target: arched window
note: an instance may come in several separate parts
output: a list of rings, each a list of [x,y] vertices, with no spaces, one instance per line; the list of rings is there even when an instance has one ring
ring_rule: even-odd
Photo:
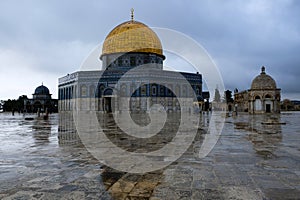
[[[199,87],[197,85],[196,87],[196,95],[199,95],[200,93]]]
[[[63,88],[63,99],[66,99],[66,88]]]
[[[127,95],[127,87],[125,83],[122,84],[120,90],[121,88],[121,96],[124,97]]]
[[[177,95],[179,98],[181,94],[180,93],[180,86],[178,85],[176,85],[175,90],[176,94],[174,95]]]
[[[135,97],[137,94],[136,86],[133,82],[130,87],[130,96],[131,96]]]
[[[162,97],[165,97],[165,87],[162,85],[160,85],[160,89],[159,93],[161,94],[158,94]]]
[[[80,93],[82,97],[86,97],[87,95],[87,87],[84,85],[81,86],[81,91],[80,92],[82,93]]]
[[[149,62],[149,57],[147,56],[145,56],[144,60],[144,64],[148,64]]]
[[[101,83],[98,87],[98,97],[101,97],[105,88],[106,87],[102,84]]]
[[[156,84],[152,84],[151,88],[151,92],[152,96],[156,96],[157,94],[157,85]]]
[[[71,86],[71,93],[70,97],[71,99],[75,98],[74,93],[74,86]]]
[[[72,87],[69,87],[69,95],[68,93],[69,99],[72,99]]]
[[[182,96],[185,97],[187,96],[187,86],[185,84],[182,89]]]
[[[128,66],[129,61],[127,60],[129,59],[125,59],[124,63],[126,67],[127,66]]]
[[[66,99],[69,99],[69,88],[67,86],[66,91]]]
[[[122,66],[123,62],[122,58],[118,58],[118,66]]]
[[[74,86],[74,90],[73,97],[76,98],[77,98],[77,86],[76,85]]]
[[[113,90],[110,88],[106,88],[103,93],[104,96],[109,96],[113,95]]]
[[[95,96],[95,87],[96,86],[92,85],[90,87],[90,98],[94,98]]]
[[[141,96],[146,96],[147,86],[146,84],[142,84],[141,87]]]
[[[62,89],[59,89],[59,100],[62,100],[63,99],[63,95],[61,94],[63,94],[62,91],[63,93]]]
[[[130,56],[130,66],[133,66],[131,67],[136,66],[136,58],[132,56],[131,58]]]
[[[173,94],[172,89],[173,91],[173,88],[171,84],[168,84],[167,88],[168,87],[167,91],[167,95],[170,96],[174,95]]]

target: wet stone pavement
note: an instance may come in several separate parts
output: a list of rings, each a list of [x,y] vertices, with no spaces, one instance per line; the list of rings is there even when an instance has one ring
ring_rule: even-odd
[[[217,143],[208,156],[202,159],[198,158],[199,149],[206,135],[209,122],[209,115],[205,114],[201,115],[202,125],[197,134],[192,145],[188,149],[178,160],[161,170],[142,174],[131,174],[115,170],[102,164],[90,154],[76,137],[72,138],[71,143],[58,141],[59,125],[59,116],[55,114],[51,115],[49,120],[42,120],[24,121],[22,114],[13,116],[9,113],[0,113],[0,199],[149,199],[153,200],[160,199],[300,199],[300,113],[294,112],[288,112],[277,116],[240,114],[236,117],[226,117],[222,133]],[[285,122],[285,125],[265,125],[260,123],[275,118],[280,122]]]

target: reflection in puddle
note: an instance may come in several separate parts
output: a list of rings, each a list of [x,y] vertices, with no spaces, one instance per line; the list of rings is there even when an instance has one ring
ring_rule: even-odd
[[[261,156],[266,159],[270,159],[271,158],[276,157],[275,151],[276,151],[282,140],[282,135],[281,133],[271,134],[263,134],[255,133],[251,133],[248,135],[248,139],[252,142],[253,146],[253,147],[258,155]]]
[[[180,118],[180,115],[174,114],[169,115],[165,124],[161,132],[152,137],[146,139],[140,138],[136,138],[123,132],[116,124],[112,115],[110,114],[97,113],[97,119],[107,138],[120,148],[131,152],[151,152],[161,148],[172,140],[177,131]],[[101,177],[103,184],[113,199],[123,199],[127,198],[140,199],[149,199],[151,196],[155,188],[163,179],[163,170],[159,170],[152,172],[141,174],[135,174],[118,171],[107,166],[103,165],[102,168]],[[71,144],[81,143],[73,120],[72,112],[63,112],[60,117],[59,132],[59,143],[61,147],[70,145]],[[198,133],[194,140],[195,141],[188,150],[194,153],[191,155],[197,156],[204,138],[204,134],[208,128],[211,115],[207,114],[199,115],[201,124],[198,130]],[[146,123],[142,113],[132,113],[131,115],[135,122],[142,121],[138,124]],[[162,157],[157,157],[157,159],[162,159]]]
[[[162,176],[162,171],[158,171],[149,173],[141,174],[133,174],[122,172],[112,169],[108,167],[105,167],[102,174],[101,173],[103,183],[106,189],[109,193],[113,199],[124,199],[128,198],[139,199],[146,199],[150,198],[156,186],[161,182]]]
[[[99,113],[97,115],[99,123],[102,129],[106,136],[112,143],[121,148],[125,150],[130,152],[145,153],[155,151],[161,149],[166,144],[170,142],[175,137],[179,127],[180,123],[180,119],[181,115],[176,113],[177,114],[168,115],[167,119],[162,129],[158,133],[151,137],[145,138],[138,138],[128,134],[119,128],[114,119],[112,115],[108,114],[103,114]],[[142,121],[138,124],[144,123],[145,119],[144,120],[145,113],[140,114],[132,113],[131,115],[135,122]],[[130,126],[130,122],[128,124],[124,126]]]
[[[51,124],[49,120],[44,120],[42,119],[40,120],[37,119],[33,121],[32,130],[32,135],[35,140],[36,144],[42,144],[49,143],[49,138],[51,134]]]
[[[280,120],[280,115],[248,115],[244,117],[249,119],[243,121],[235,122],[235,129],[243,129],[251,132],[247,135],[247,139],[253,144],[254,151],[255,150],[257,155],[265,159],[271,159],[277,156],[275,152],[277,148],[281,145],[282,137],[282,123]]]

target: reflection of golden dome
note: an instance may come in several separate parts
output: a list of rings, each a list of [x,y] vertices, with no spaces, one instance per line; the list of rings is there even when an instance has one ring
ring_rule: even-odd
[[[146,25],[140,22],[132,20],[123,23],[114,28],[108,35],[105,40],[103,46],[102,53],[101,57],[108,54],[133,52],[138,53],[151,53],[156,54],[164,58],[161,43],[158,37],[153,30],[152,30]]]

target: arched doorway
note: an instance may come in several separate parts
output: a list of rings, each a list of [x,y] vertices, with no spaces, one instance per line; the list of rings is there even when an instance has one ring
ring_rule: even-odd
[[[262,104],[261,100],[259,96],[257,96],[255,97],[254,106],[254,111],[261,111],[262,109]]]
[[[113,111],[113,98],[112,100],[113,94],[113,90],[110,88],[108,88],[104,90],[103,93],[103,107],[104,111],[109,113]]]
[[[265,112],[267,113],[271,113],[272,109],[272,106],[271,95],[267,94],[265,97]]]
[[[41,113],[42,109],[42,105],[40,101],[35,101],[33,105],[33,112],[37,112],[40,111]]]

